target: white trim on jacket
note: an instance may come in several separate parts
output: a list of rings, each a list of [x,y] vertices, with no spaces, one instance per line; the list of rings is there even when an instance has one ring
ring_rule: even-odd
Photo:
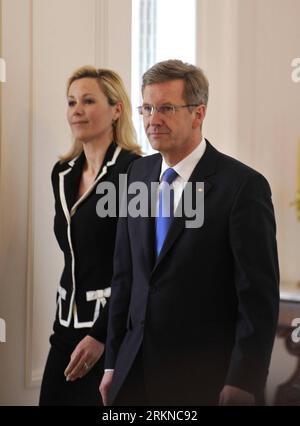
[[[66,291],[63,287],[59,286],[58,291],[58,312],[60,324],[66,327],[69,327],[71,322],[73,311],[74,319],[74,327],[77,328],[92,327],[99,315],[100,311],[100,303],[104,307],[103,297],[105,298],[110,296],[110,291],[108,296],[104,296],[100,298],[95,298],[96,302],[93,320],[86,322],[80,322],[78,319],[77,307],[75,301],[76,284],[75,277],[75,259],[71,237],[71,217],[75,214],[78,207],[89,195],[101,178],[107,174],[107,168],[115,164],[118,157],[121,151],[121,149],[118,145],[111,160],[104,165],[101,173],[88,189],[75,203],[72,207],[69,213],[64,190],[64,179],[67,174],[71,172],[73,166],[78,157],[72,160],[68,163],[71,167],[64,171],[59,173],[59,190],[61,203],[67,222],[67,233],[72,262],[72,292],[70,300],[69,310],[67,320],[62,318],[62,300],[65,300],[67,295]],[[106,288],[106,294],[108,294],[108,288]],[[65,290],[65,293],[61,292]]]

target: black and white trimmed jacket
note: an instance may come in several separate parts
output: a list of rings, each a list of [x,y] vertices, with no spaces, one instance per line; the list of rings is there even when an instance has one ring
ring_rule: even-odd
[[[77,200],[77,196],[85,158],[84,151],[80,156],[69,162],[55,164],[52,173],[52,182],[55,200],[55,210],[54,231],[60,247],[64,254],[64,267],[57,293],[57,303],[56,322],[65,327],[84,328],[89,328],[89,334],[101,341],[105,341],[106,336],[108,313],[108,302],[110,295],[110,285],[113,269],[113,258],[117,221],[118,217],[108,217],[102,218],[97,215],[96,206],[101,196],[96,191],[98,184],[103,181],[111,182],[115,185],[118,203],[119,174],[125,174],[131,162],[139,157],[137,155],[122,149],[113,142],[108,149],[101,168],[93,184],[85,194]]]

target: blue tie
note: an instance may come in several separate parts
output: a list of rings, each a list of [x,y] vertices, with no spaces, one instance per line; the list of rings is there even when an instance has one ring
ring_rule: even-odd
[[[159,205],[158,214],[156,222],[156,252],[158,258],[163,245],[172,221],[174,217],[174,192],[173,185],[170,189],[172,183],[178,175],[174,169],[170,168],[163,173],[162,179],[161,186],[159,194]]]

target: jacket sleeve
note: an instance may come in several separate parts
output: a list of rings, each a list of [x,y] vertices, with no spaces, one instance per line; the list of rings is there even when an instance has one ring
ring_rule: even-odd
[[[118,352],[126,332],[126,323],[128,314],[132,282],[132,265],[131,250],[128,232],[127,221],[127,217],[120,217],[118,222],[116,240],[114,259],[114,272],[111,287],[111,293],[108,323],[108,331],[106,345],[105,368],[110,369],[114,368]],[[126,197],[123,197],[123,201],[122,212],[127,211],[127,206],[125,203]],[[128,171],[128,176],[131,168]]]
[[[108,327],[108,318],[110,309],[111,302],[110,297],[107,301],[105,307],[101,311],[101,315],[97,319],[94,324],[92,328],[90,329],[88,334],[101,342],[106,344]],[[122,165],[123,169],[120,173],[128,175],[130,170],[132,166],[133,161],[139,158],[139,156],[131,153],[126,153],[126,164]],[[115,246],[114,263],[114,271],[117,267],[121,267],[118,259],[116,259],[116,253],[117,251]],[[118,233],[122,233],[121,229],[119,232],[117,227],[116,243],[116,247],[118,243]],[[119,249],[119,257],[123,255],[122,250],[123,249]],[[120,192],[128,189],[126,188],[119,188]],[[126,197],[123,196],[123,204],[125,203]],[[125,218],[118,219],[118,223],[124,219]],[[111,284],[112,290],[113,294],[113,287],[116,285]],[[119,243],[123,246],[124,241]],[[125,260],[125,262],[130,262],[130,260]],[[125,210],[128,207],[124,205]],[[119,213],[119,205],[118,207],[118,215]],[[123,225],[120,225],[120,229]],[[119,237],[122,239],[124,237]],[[114,281],[114,276],[112,281]],[[130,264],[127,265],[130,266]],[[110,296],[113,297],[113,295]]]
[[[107,335],[108,315],[110,302],[108,298],[106,305],[105,303],[105,307],[101,309],[101,314],[97,319],[94,324],[92,328],[89,330],[88,335],[103,343],[107,342],[106,341]]]
[[[52,170],[51,176],[51,180],[54,197],[55,203],[55,211],[57,211],[57,202],[59,195],[59,172],[60,164],[58,161],[54,166]]]
[[[271,191],[268,183],[262,175],[257,173],[251,175],[241,186],[235,198],[229,221],[230,242],[234,258],[235,268],[235,283],[238,300],[238,312],[235,342],[231,357],[230,365],[227,373],[226,384],[238,387],[254,394],[260,392],[264,387],[266,381],[277,325],[279,305],[279,274],[276,239],[276,227],[273,207],[271,199]]]

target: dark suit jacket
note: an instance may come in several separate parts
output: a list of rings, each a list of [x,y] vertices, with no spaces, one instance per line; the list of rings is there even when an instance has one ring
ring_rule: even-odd
[[[57,163],[54,167],[52,174],[52,182],[55,200],[55,212],[54,231],[60,247],[64,254],[64,267],[57,295],[57,314],[54,329],[57,333],[60,326],[89,330],[89,334],[101,341],[105,342],[107,331],[108,308],[113,267],[113,258],[118,212],[118,198],[116,198],[117,206],[117,216],[100,218],[97,214],[96,207],[101,197],[97,192],[97,186],[102,182],[110,182],[114,184],[118,194],[119,180],[119,174],[125,174],[130,163],[139,156],[121,149],[113,142],[107,151],[101,168],[89,193],[77,200],[82,171],[85,160],[84,152],[77,158],[69,162]],[[76,333],[80,338],[82,333]]]
[[[219,152],[207,142],[206,151],[191,175],[190,182],[204,182],[205,192],[204,208],[205,214],[203,226],[197,229],[185,229],[185,217],[175,217],[159,257],[155,260],[155,218],[124,218],[119,220],[115,254],[114,273],[106,354],[106,368],[115,368],[113,381],[110,391],[110,401],[113,402],[131,368],[137,353],[141,351],[144,368],[145,385],[151,402],[167,404],[216,404],[220,390],[226,384],[239,387],[254,394],[260,393],[265,384],[277,324],[279,293],[279,277],[274,218],[270,187],[262,175],[241,163]],[[142,180],[149,188],[151,182],[158,181],[161,167],[161,156],[156,154],[134,162],[130,170],[128,183]]]

